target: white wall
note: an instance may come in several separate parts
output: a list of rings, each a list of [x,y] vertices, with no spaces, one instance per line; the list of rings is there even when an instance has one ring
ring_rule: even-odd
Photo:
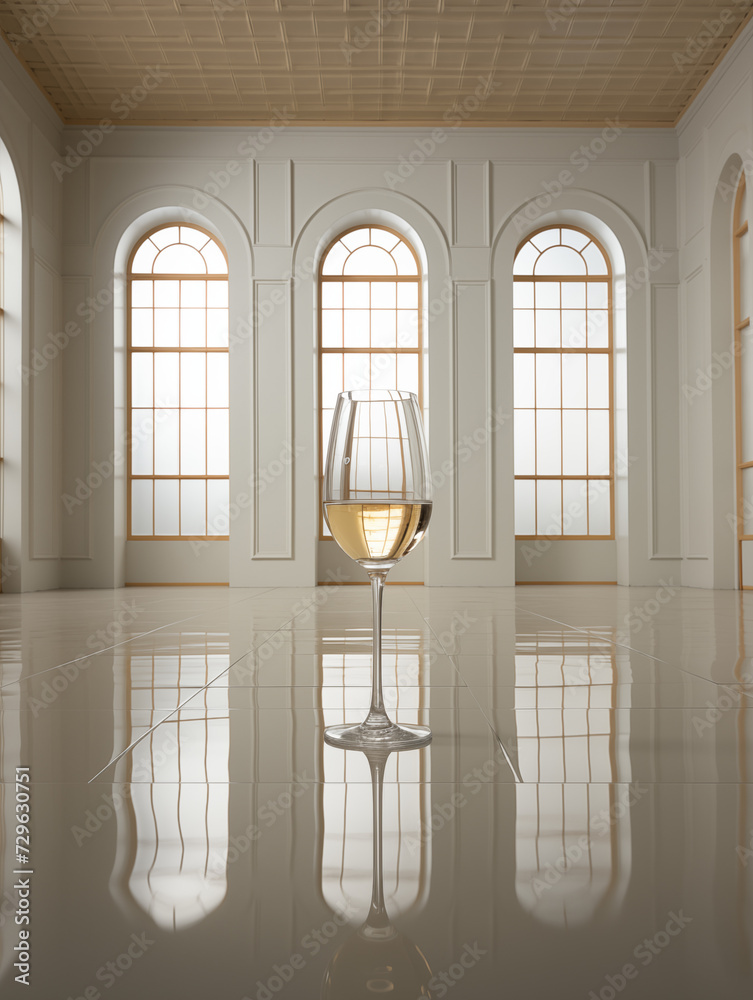
[[[118,128],[65,178],[65,319],[75,319],[86,297],[101,297],[103,305],[66,354],[65,491],[122,448],[124,420],[122,275],[125,256],[136,237],[159,218],[191,218],[213,231],[230,252],[231,330],[236,330],[231,377],[231,497],[242,495],[289,446],[297,456],[232,524],[228,576],[231,585],[310,584],[323,577],[317,570],[316,293],[313,263],[336,231],[353,222],[386,220],[422,245],[427,265],[428,392],[426,401],[432,465],[456,469],[437,494],[432,528],[425,543],[425,582],[436,585],[509,585],[516,577],[512,502],[511,261],[519,240],[545,222],[590,219],[623,258],[628,284],[624,343],[617,364],[625,390],[618,392],[625,469],[618,487],[618,537],[610,552],[582,549],[577,570],[554,545],[530,571],[534,578],[605,579],[644,585],[676,573],[679,564],[677,363],[675,178],[676,140],[671,130],[626,131],[603,140],[601,130],[508,130],[296,129],[293,125],[273,130]],[[125,491],[121,465],[63,519],[63,581],[66,586],[114,586],[126,579],[123,528]],[[457,458],[461,440],[490,421],[494,429],[470,458]],[[155,549],[150,571],[148,554],[139,553],[140,578],[164,579],[164,560]],[[62,142],[75,148],[82,134],[66,128]],[[252,337],[248,319],[260,309],[266,314]],[[653,248],[662,248],[667,260],[654,268]],[[196,563],[196,579],[210,571]]]
[[[62,386],[61,315],[62,232],[61,221],[62,188],[52,169],[58,155],[61,127],[58,117],[5,45],[0,60],[0,179],[3,217],[2,292],[3,299],[2,374],[2,586],[5,591],[48,589],[59,586],[62,531],[60,495],[62,446]]]
[[[324,575],[317,539],[316,261],[337,229],[361,220],[388,221],[420,245],[426,259],[427,419],[433,468],[452,470],[437,495],[432,526],[412,576],[434,585],[509,584],[517,579],[618,579],[621,583],[646,584],[683,575],[686,584],[731,584],[729,539],[717,529],[733,494],[718,472],[731,469],[730,402],[725,380],[691,407],[680,396],[687,373],[711,360],[709,231],[714,181],[729,157],[750,148],[751,55],[744,37],[678,130],[550,129],[313,129],[275,123],[268,130],[121,127],[93,142],[77,129],[64,129],[7,50],[0,55],[1,132],[19,183],[18,255],[6,260],[4,554],[16,568],[5,582],[6,589],[119,585],[128,578],[164,580],[166,565],[184,579],[229,581],[233,585],[311,584]],[[231,497],[241,500],[229,544],[215,543],[199,557],[125,542],[125,260],[134,241],[147,227],[179,216],[211,229],[231,254]],[[616,543],[554,543],[528,566],[514,540],[512,500],[512,256],[526,233],[550,221],[586,221],[606,243],[627,284],[616,363],[618,466]],[[51,360],[24,385],[18,369],[47,344]],[[463,439],[477,432],[485,439],[469,458],[458,456]],[[81,144],[82,155],[54,171],[53,161]],[[71,333],[55,351],[48,344],[67,322]],[[256,488],[271,466],[279,469],[262,493]]]
[[[732,330],[731,226],[736,180],[744,164],[750,188],[753,177],[753,24],[749,23],[679,126],[678,203],[680,243],[680,279],[681,320],[680,391],[682,481],[682,582],[689,586],[736,587],[736,552],[734,523],[729,520],[735,515],[734,446],[734,374],[731,362]],[[753,272],[742,277],[753,288]]]

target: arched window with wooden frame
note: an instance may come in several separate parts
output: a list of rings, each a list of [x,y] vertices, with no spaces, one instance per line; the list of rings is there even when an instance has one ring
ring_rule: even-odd
[[[749,280],[750,266],[749,199],[744,170],[738,182],[734,206],[732,233],[733,267],[733,300],[735,364],[736,430],[736,490],[737,510],[736,525],[738,552],[738,578],[740,589],[753,589],[753,553],[747,551],[753,542],[753,409],[753,353],[751,341],[751,316]],[[748,559],[748,570],[746,573],[746,554]]]
[[[614,535],[613,366],[612,272],[605,249],[591,234],[575,226],[548,226],[533,233],[519,247],[515,255],[513,283],[514,305],[515,534],[517,538],[612,539]]]
[[[194,225],[173,224],[158,227],[140,238],[128,260],[128,538],[165,540],[228,539],[226,511],[229,497],[228,265],[225,251],[210,233]]]
[[[338,393],[355,389],[399,389],[416,393],[422,402],[422,281],[420,261],[413,247],[398,232],[383,226],[357,226],[343,232],[331,242],[322,256],[319,274],[319,379],[320,485],[322,480],[331,423]],[[331,539],[319,502],[320,539]]]

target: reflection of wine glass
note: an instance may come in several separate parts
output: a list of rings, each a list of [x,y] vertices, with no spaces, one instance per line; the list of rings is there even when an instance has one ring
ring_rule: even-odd
[[[339,393],[334,413],[325,470],[323,498],[325,516],[332,534],[345,553],[365,568],[371,580],[373,612],[372,700],[367,718],[362,724],[328,727],[324,736],[329,743],[347,748],[386,747],[393,749],[405,749],[423,746],[432,739],[428,727],[395,725],[387,715],[382,697],[381,630],[383,588],[387,572],[423,538],[431,515],[431,484],[427,451],[417,396],[398,390],[361,390]]]
[[[358,931],[341,946],[331,959],[324,976],[321,1000],[371,1000],[375,995],[388,994],[392,1000],[414,1000],[421,997],[432,997],[429,988],[432,972],[419,947],[393,926],[385,909],[383,880],[382,816],[383,782],[385,766],[390,753],[390,749],[368,749],[363,751],[368,759],[371,772],[373,809],[373,875],[371,903],[366,921]]]

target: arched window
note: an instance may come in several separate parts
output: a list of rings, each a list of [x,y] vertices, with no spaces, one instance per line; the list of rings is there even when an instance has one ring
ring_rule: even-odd
[[[614,538],[612,271],[605,251],[591,235],[575,226],[554,226],[537,231],[519,246],[514,262],[514,407],[515,429],[515,529],[517,538]]]
[[[750,261],[749,202],[744,171],[738,183],[733,216],[733,274],[736,412],[736,471],[738,562],[739,585],[741,589],[753,589],[753,575],[744,573],[745,542],[753,542],[753,415],[750,404],[753,397],[753,363],[750,340],[750,295],[748,284]]]
[[[422,338],[421,313],[421,277],[419,259],[413,248],[397,233],[387,227],[355,227],[342,233],[331,243],[321,259],[319,284],[320,318],[319,328],[320,476],[323,472],[330,429],[337,393],[353,389],[399,389],[414,392],[421,398],[422,383],[421,364]],[[320,506],[320,532],[322,538],[331,538]]]
[[[133,250],[128,267],[128,351],[129,476],[128,539],[227,539],[223,509],[227,511],[229,482],[228,275],[226,253],[209,233],[195,226],[171,225],[157,228],[143,237]]]

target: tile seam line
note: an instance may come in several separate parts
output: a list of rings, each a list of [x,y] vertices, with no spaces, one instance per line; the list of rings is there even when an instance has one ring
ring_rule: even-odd
[[[459,679],[464,687],[470,689],[455,661],[454,654],[449,653],[431,624],[416,603],[412,595],[408,594],[409,599],[427,626],[441,648],[449,659]],[[507,751],[483,710],[471,688],[471,695],[476,703],[483,719],[503,754],[513,776],[515,783],[519,783],[521,779],[514,767]]]
[[[102,774],[147,737],[158,729],[162,725],[167,722],[189,702],[198,697],[232,669],[237,663],[250,653],[260,649],[276,635],[284,630],[296,617],[310,609],[307,607],[298,612],[281,625],[256,646],[252,646],[237,657],[228,667],[182,702],[166,716],[130,745],[113,758],[91,778],[86,783],[91,784]],[[280,588],[269,588],[273,590]]]
[[[564,627],[580,634],[586,635],[590,638],[598,638],[605,642],[622,649],[626,649],[670,667],[674,666],[670,662],[630,646],[626,644],[617,642],[606,638],[585,628],[572,625],[567,623],[530,610],[516,605],[520,611]]]
[[[184,624],[198,617],[205,612],[200,612],[184,619],[178,619],[130,637],[103,649],[98,650],[29,674],[14,681],[9,681],[0,685],[0,692],[6,687],[16,684],[23,683],[51,671],[59,669],[102,654],[118,648],[136,640],[154,634],[172,626]],[[278,588],[270,588],[259,594],[232,602],[228,607],[235,607],[247,600],[252,600]]]
[[[594,631],[571,625],[527,609],[519,608],[524,612],[565,627],[577,633],[586,635],[590,638],[595,638],[620,649],[625,649],[640,656],[650,659],[684,675],[705,681],[716,685],[733,684],[733,681],[725,682],[716,681],[671,662],[625,644],[615,642]],[[655,682],[638,682],[652,684]],[[631,684],[636,682],[625,682]]]
[[[204,692],[216,681],[253,650],[247,650],[242,653],[219,674],[205,685],[198,689],[143,734],[131,744],[120,752],[103,766],[94,776],[87,780],[87,784],[91,784],[107,770],[118,762],[123,756],[131,751],[145,739],[156,731],[160,726],[169,721],[177,713],[187,706],[188,702],[199,696]]]

